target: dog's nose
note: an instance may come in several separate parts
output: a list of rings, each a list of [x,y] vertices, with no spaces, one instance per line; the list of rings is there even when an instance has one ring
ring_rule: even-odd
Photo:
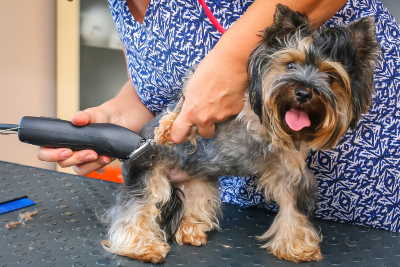
[[[297,88],[295,91],[296,98],[299,103],[304,103],[309,100],[311,99],[312,95],[311,91],[307,90],[303,88]]]

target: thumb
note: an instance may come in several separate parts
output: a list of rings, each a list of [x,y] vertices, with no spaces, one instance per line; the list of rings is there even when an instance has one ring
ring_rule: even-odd
[[[185,113],[181,112],[178,116],[173,123],[170,133],[170,140],[174,143],[178,144],[183,142],[186,140],[190,133],[193,125],[189,120]]]
[[[199,126],[198,124],[197,128],[198,132],[202,137],[207,138],[212,138],[214,136],[215,132],[215,124],[213,123],[208,123],[210,124]]]
[[[109,117],[107,112],[104,112],[104,110],[98,107],[93,107],[95,108],[89,108],[82,111],[77,112],[73,117],[71,120],[72,124],[76,125],[77,126],[84,126],[91,123],[103,123],[108,122],[110,121],[110,117]]]
[[[77,126],[83,126],[89,124],[91,121],[91,117],[89,113],[84,111],[79,111],[73,116],[71,120],[72,124],[76,125]]]

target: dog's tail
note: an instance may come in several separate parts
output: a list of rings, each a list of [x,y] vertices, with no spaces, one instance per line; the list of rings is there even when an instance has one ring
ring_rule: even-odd
[[[168,240],[170,240],[175,234],[180,224],[183,217],[184,209],[184,204],[183,202],[184,194],[182,190],[172,185],[171,186],[171,194],[169,200],[165,203],[159,207],[160,211],[160,219],[159,224],[161,228],[165,233]]]

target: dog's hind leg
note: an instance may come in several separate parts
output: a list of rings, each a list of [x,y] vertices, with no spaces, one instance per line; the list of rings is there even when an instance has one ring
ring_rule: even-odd
[[[271,167],[259,180],[260,187],[264,189],[266,196],[275,200],[279,205],[279,211],[275,218],[273,223],[266,233],[259,237],[260,240],[269,240],[263,247],[279,258],[295,262],[314,261],[322,260],[322,257],[319,245],[321,238],[309,220],[305,212],[311,208],[306,205],[312,205],[313,189],[314,177],[305,169],[304,160],[300,159],[298,164],[290,160],[295,158],[293,151],[290,157],[286,154],[281,156],[281,162],[272,162]]]
[[[110,210],[108,217],[111,222],[108,234],[108,240],[103,242],[103,247],[107,250],[113,253],[146,262],[158,263],[163,262],[170,248],[167,242],[167,236],[164,230],[160,226],[162,211],[162,207],[166,205],[170,200],[171,195],[173,191],[170,183],[166,175],[166,166],[160,162],[150,171],[146,171],[139,179],[136,184],[133,184],[124,189],[116,206]]]
[[[178,244],[186,244],[196,246],[206,245],[207,241],[207,232],[218,228],[218,218],[220,214],[220,201],[218,189],[216,185],[216,181],[203,178],[191,178],[193,179],[180,184],[179,188],[183,191],[185,196],[184,201],[184,214],[180,225],[175,235],[175,238]]]

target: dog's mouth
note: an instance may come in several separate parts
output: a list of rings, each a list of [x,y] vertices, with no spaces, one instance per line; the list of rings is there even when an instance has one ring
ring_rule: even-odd
[[[288,103],[287,105],[283,105],[280,109],[280,117],[284,127],[288,132],[290,134],[296,134],[307,135],[315,133],[320,127],[326,112],[321,103],[313,102],[315,103],[305,105],[293,104]]]
[[[279,118],[282,127],[288,134],[298,136],[300,135],[305,138],[311,138],[320,128],[323,122],[326,112],[325,103],[318,93],[314,92],[312,97],[306,101],[299,101],[295,95],[294,90],[281,90],[279,94],[274,99],[273,103],[277,103],[276,109],[279,113]]]
[[[293,108],[289,109],[291,110],[286,111],[284,118],[287,125],[291,130],[297,132],[302,130],[303,129],[311,126],[311,121],[308,114],[304,111],[299,109]]]

